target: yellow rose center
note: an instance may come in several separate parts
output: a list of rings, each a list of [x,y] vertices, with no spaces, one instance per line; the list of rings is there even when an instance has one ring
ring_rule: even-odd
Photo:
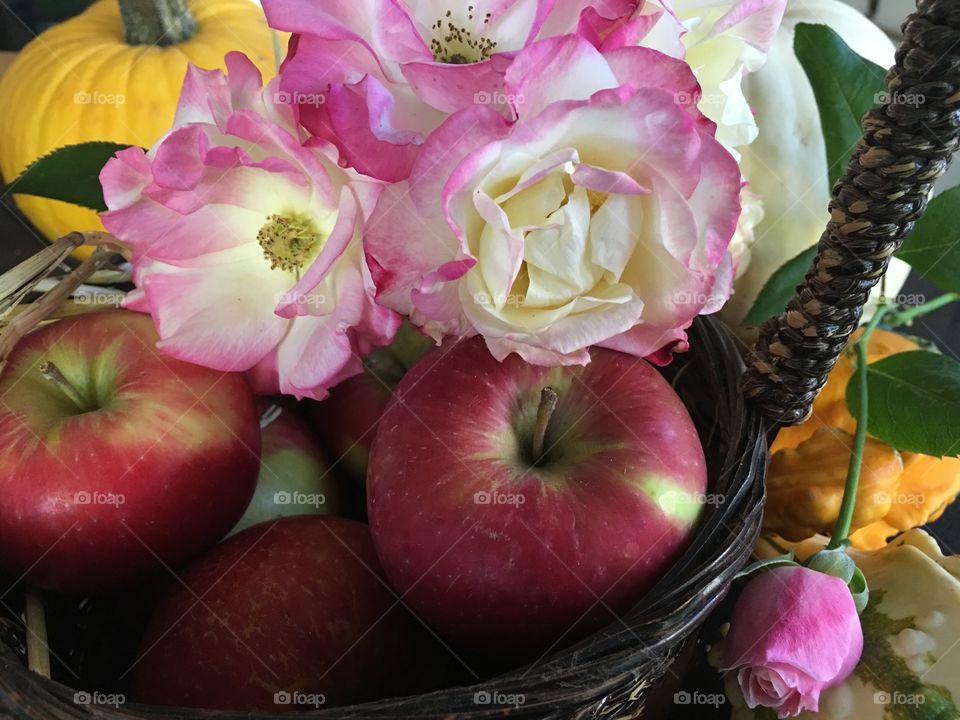
[[[311,218],[297,214],[281,215],[275,214],[268,217],[266,222],[257,233],[257,240],[263,251],[265,259],[270,262],[271,269],[279,269],[290,272],[299,272],[321,247],[324,238]]]

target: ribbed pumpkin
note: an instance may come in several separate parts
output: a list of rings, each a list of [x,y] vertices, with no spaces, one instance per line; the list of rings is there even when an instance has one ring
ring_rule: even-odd
[[[171,127],[188,61],[203,68],[224,68],[224,55],[235,49],[248,55],[267,78],[277,73],[273,37],[260,8],[249,0],[98,0],[81,14],[43,32],[21,51],[0,82],[0,171],[8,183],[40,156],[65,145],[95,140],[106,140],[149,147]],[[73,231],[103,229],[95,212],[71,204],[20,194],[15,198],[19,208],[49,240]]]

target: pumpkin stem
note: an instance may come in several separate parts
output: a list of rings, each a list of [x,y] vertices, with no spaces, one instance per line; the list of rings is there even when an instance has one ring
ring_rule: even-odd
[[[152,45],[169,46],[183,42],[194,36],[198,28],[197,21],[189,9],[186,0],[119,0],[120,10],[125,32],[125,41],[131,45]]]

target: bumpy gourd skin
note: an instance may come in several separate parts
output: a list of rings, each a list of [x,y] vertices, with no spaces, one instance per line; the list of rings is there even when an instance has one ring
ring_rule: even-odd
[[[98,0],[83,13],[42,33],[21,51],[0,82],[0,171],[7,183],[39,157],[59,147],[87,141],[104,140],[150,147],[171,125],[188,61],[205,68],[224,68],[224,55],[235,49],[248,55],[268,79],[277,73],[272,34],[259,7],[247,0],[194,0],[188,3],[198,23],[198,32],[187,41],[167,47],[126,44],[117,0]],[[14,195],[18,207],[49,240],[75,230],[103,230],[96,212],[67,203],[25,195]]]
[[[849,347],[833,369],[823,390],[815,402],[811,417],[802,424],[782,429],[771,448],[772,456],[767,479],[767,499],[763,528],[792,541],[799,541],[818,533],[829,534],[836,520],[842,498],[856,422],[847,409],[845,397],[847,384],[854,373],[855,365]],[[953,457],[937,458],[909,452],[899,452],[871,436],[864,450],[863,465],[850,538],[854,546],[863,549],[878,549],[898,533],[936,519],[960,491],[960,459]],[[868,364],[890,355],[919,349],[917,343],[908,337],[878,329],[872,334],[868,347]]]

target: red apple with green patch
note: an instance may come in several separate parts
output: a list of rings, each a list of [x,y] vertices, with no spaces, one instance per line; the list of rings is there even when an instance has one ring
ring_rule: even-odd
[[[253,492],[259,466],[260,432],[253,395],[244,374],[215,371],[160,355],[155,347],[158,338],[149,316],[123,311],[109,311],[62,320],[32,332],[17,345],[0,375],[0,497],[0,564],[5,571],[38,587],[80,594],[106,592],[184,562],[217,542],[241,516]]]
[[[552,368],[529,365],[514,354],[498,363],[478,336],[429,353],[403,378],[381,421],[372,450],[368,480],[368,509],[375,546],[388,577],[413,610],[441,634],[464,648],[519,661],[568,644],[603,625],[615,623],[666,572],[682,552],[701,509],[707,482],[705,459],[697,431],[681,400],[662,376],[646,361],[611,350],[593,349],[589,365]]]
[[[261,442],[261,465],[255,492],[244,514],[231,531],[230,536],[255,524],[288,516],[307,514],[338,514],[340,506],[340,495],[336,480],[318,444],[294,411],[267,401],[262,401],[257,405],[260,412]]]

